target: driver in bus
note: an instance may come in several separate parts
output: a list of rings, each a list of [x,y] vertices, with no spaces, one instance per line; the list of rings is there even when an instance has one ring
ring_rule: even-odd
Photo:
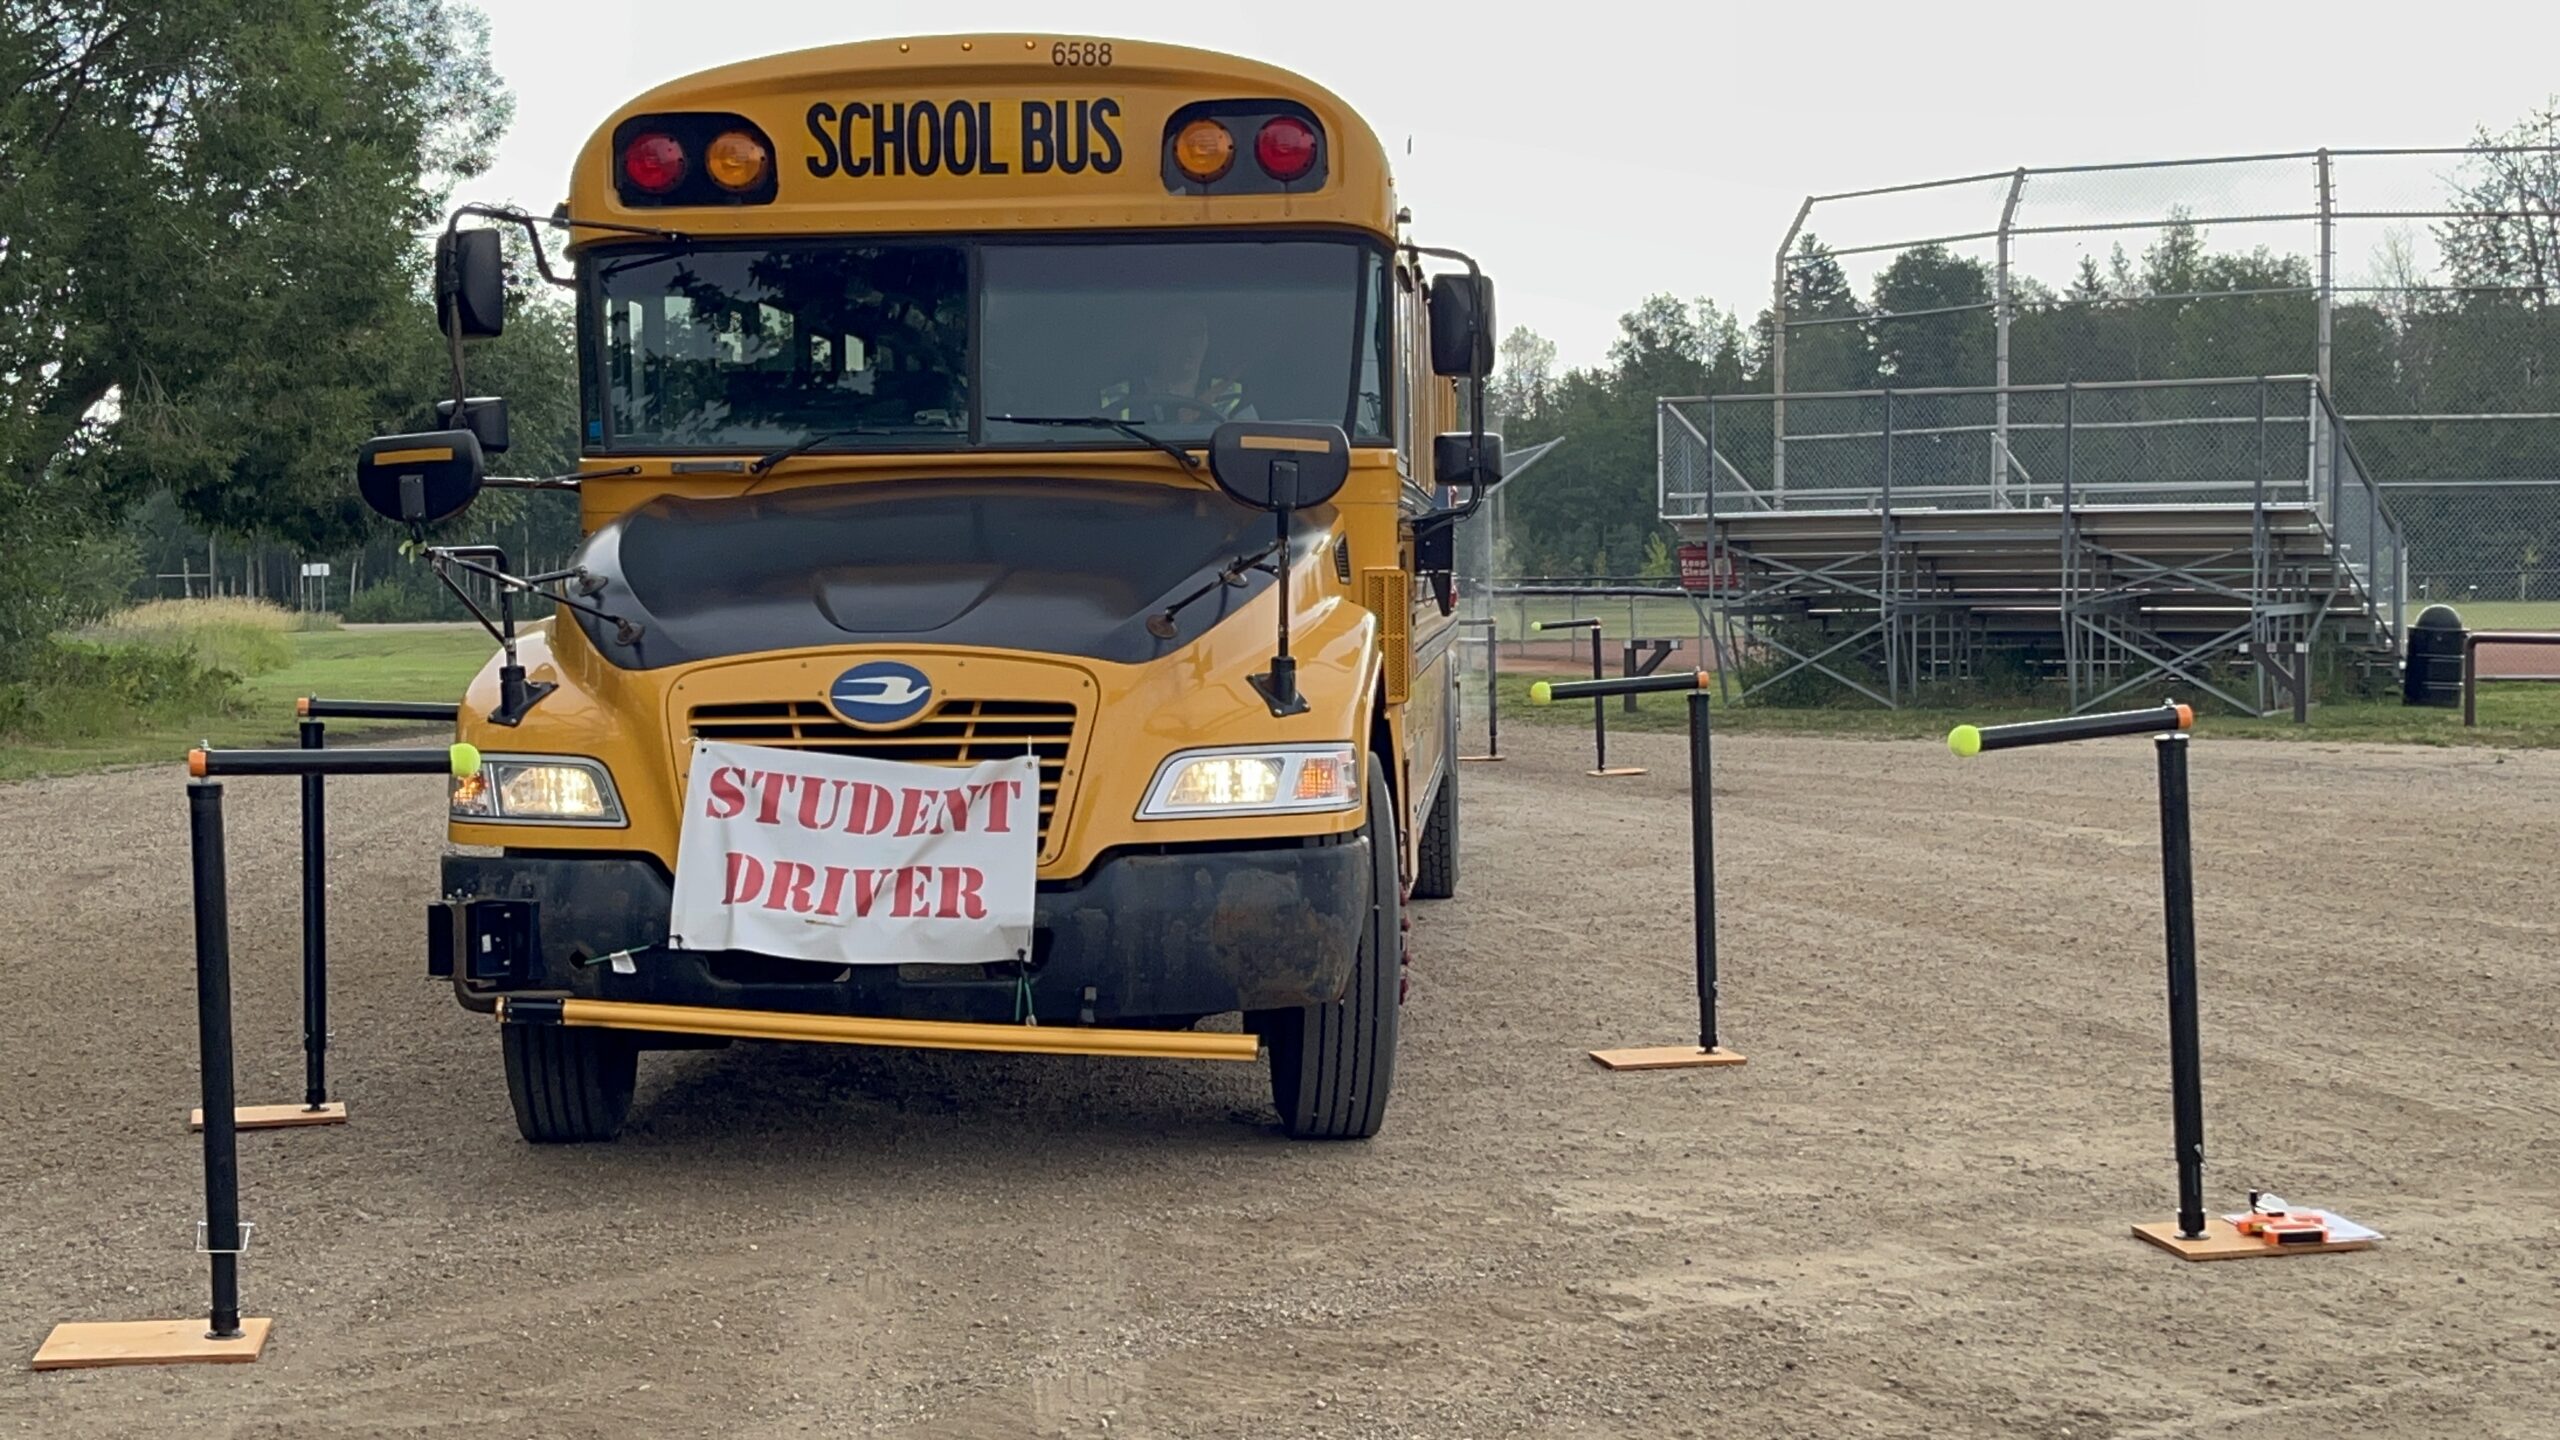
[[[1178,302],[1157,314],[1142,334],[1133,376],[1104,388],[1099,403],[1100,414],[1114,419],[1175,424],[1206,424],[1258,418],[1238,381],[1211,373],[1205,366],[1211,337],[1207,309],[1194,302]]]

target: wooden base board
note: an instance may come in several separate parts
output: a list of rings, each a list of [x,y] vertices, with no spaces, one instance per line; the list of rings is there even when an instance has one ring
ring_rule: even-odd
[[[1746,1056],[1720,1048],[1707,1050],[1694,1046],[1677,1045],[1588,1051],[1591,1059],[1611,1070],[1640,1070],[1740,1065],[1746,1063]]]
[[[235,1108],[235,1127],[240,1130],[290,1128],[347,1123],[348,1116],[345,1102],[328,1102],[315,1111],[298,1104],[243,1106]],[[199,1107],[190,1110],[188,1123],[191,1131],[202,1131],[204,1111]]]
[[[2208,1218],[2204,1237],[2192,1240],[2182,1238],[2175,1220],[2133,1225],[2132,1234],[2187,1261],[2204,1261],[2271,1258],[2372,1249],[2376,1241],[2368,1239],[2317,1244],[2272,1245],[2254,1237],[2241,1234],[2230,1222],[2217,1218]]]
[[[1640,776],[1649,773],[1642,767],[1608,767],[1586,771],[1587,775],[1596,778],[1606,778]]]
[[[208,1339],[206,1317],[197,1316],[185,1319],[126,1322],[76,1322],[57,1325],[33,1357],[32,1369],[46,1370],[127,1365],[245,1363],[259,1360],[273,1323],[266,1317],[243,1317],[241,1337],[225,1340]]]
[[[1481,763],[1500,762],[1507,758],[1497,755],[1464,755],[1457,758],[1464,763]]]

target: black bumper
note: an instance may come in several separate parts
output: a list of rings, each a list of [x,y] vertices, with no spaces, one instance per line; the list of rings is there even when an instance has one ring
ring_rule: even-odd
[[[1321,843],[1115,856],[1069,885],[1044,885],[1037,894],[1030,1000],[1042,1023],[1182,1022],[1222,1012],[1307,1005],[1341,998],[1370,903],[1368,841],[1355,836]],[[649,858],[453,855],[443,859],[443,899],[430,917],[430,970],[452,975],[463,1004],[485,1009],[498,995],[520,993],[872,1017],[1005,1022],[1015,1019],[1021,990],[1016,966],[838,966],[740,953],[665,949],[671,897],[667,874]],[[633,951],[625,972],[606,957]]]

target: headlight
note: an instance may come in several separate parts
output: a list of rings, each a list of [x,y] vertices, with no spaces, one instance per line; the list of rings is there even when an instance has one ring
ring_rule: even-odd
[[[1178,753],[1159,767],[1140,812],[1140,818],[1175,818],[1199,816],[1336,811],[1354,808],[1360,802],[1359,750],[1349,745],[1242,747]]]
[[[454,818],[478,822],[620,827],[626,821],[608,770],[596,760],[565,757],[510,757],[485,755],[477,773],[453,779],[449,812]]]

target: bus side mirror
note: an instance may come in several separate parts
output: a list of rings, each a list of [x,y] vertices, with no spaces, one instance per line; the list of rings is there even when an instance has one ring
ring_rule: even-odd
[[[375,437],[360,448],[356,466],[358,491],[369,507],[387,518],[406,525],[430,524],[459,513],[475,499],[484,482],[483,458],[477,437],[467,429]]]
[[[1327,424],[1228,422],[1215,429],[1210,440],[1210,470],[1221,490],[1243,505],[1275,514],[1279,520],[1274,565],[1278,578],[1278,644],[1269,672],[1247,678],[1275,718],[1305,713],[1310,706],[1295,686],[1295,662],[1289,652],[1291,537],[1291,517],[1296,510],[1330,502],[1348,481],[1349,441],[1340,427]]]
[[[437,317],[441,331],[468,340],[498,337],[503,332],[505,307],[503,256],[499,231],[484,228],[465,231],[449,230],[438,238],[435,254]]]
[[[1475,435],[1466,431],[1436,435],[1433,447],[1434,480],[1442,486],[1468,486],[1480,491],[1488,489],[1501,480],[1503,468],[1503,437],[1498,434]]]
[[[1428,302],[1431,356],[1434,374],[1444,377],[1483,379],[1494,371],[1496,358],[1492,281],[1483,275],[1450,273],[1433,277]]]

